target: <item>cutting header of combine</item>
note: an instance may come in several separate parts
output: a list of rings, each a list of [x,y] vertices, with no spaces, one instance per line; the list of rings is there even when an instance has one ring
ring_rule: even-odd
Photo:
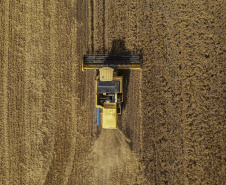
[[[117,129],[117,117],[122,114],[123,98],[123,78],[127,78],[123,75],[118,75],[121,70],[141,70],[142,58],[138,55],[120,56],[98,55],[84,55],[82,69],[83,71],[91,69],[97,71],[95,89],[95,104],[97,108],[97,126],[101,122],[102,128],[107,129]]]

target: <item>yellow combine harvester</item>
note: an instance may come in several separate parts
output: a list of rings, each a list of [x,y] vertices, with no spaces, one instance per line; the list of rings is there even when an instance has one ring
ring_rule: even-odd
[[[122,111],[123,95],[123,80],[124,76],[119,76],[118,73],[120,70],[131,69],[141,69],[142,60],[139,55],[110,57],[109,55],[85,55],[83,62],[82,70],[91,69],[97,70],[96,82],[95,89],[95,102],[97,109],[97,124],[99,125],[101,119],[102,128],[107,129],[117,129],[117,117],[119,113],[120,115]]]

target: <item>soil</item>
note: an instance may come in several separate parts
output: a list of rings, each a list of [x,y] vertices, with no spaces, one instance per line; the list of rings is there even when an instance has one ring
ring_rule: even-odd
[[[0,132],[0,184],[127,184],[224,184],[225,174],[225,108],[226,103],[225,64],[226,54],[225,41],[226,33],[225,12],[226,6],[224,0],[210,1],[117,0],[74,0],[62,1],[36,0],[30,1],[20,0],[14,1],[6,0],[0,2]],[[120,71],[128,78],[124,91],[124,112],[118,119],[118,130],[102,130],[100,126],[95,125],[96,119],[96,111],[94,97],[94,84],[95,70],[81,71],[83,57],[86,53],[127,55],[138,54],[143,57],[142,70]]]

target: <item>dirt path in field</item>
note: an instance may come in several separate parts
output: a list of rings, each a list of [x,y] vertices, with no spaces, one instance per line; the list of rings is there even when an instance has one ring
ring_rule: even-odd
[[[141,167],[139,163],[138,159],[134,152],[129,148],[128,142],[130,142],[124,135],[121,131],[117,130],[103,130],[99,138],[95,141],[93,149],[94,163],[94,184],[135,184],[139,182],[139,174]]]
[[[80,160],[77,160],[71,175],[70,179],[69,184],[75,184],[79,183],[84,184],[130,184],[143,184],[145,176],[141,173],[143,166],[139,161],[137,155],[131,149],[129,145],[131,141],[125,137],[121,131],[117,129],[118,130],[102,130],[98,138],[94,142],[92,146],[89,151],[84,156],[80,156]],[[79,171],[75,172],[78,167]],[[80,176],[75,176],[75,173]]]
[[[89,163],[92,167],[91,173],[93,174],[90,183],[93,184],[135,184],[141,182],[141,175],[139,178],[139,174],[141,166],[136,155],[130,148],[128,144],[130,142],[124,135],[120,130],[103,130],[99,137],[94,143],[92,150],[88,157]]]

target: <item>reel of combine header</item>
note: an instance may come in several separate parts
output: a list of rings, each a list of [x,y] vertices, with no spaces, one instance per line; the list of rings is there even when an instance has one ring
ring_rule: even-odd
[[[142,63],[142,58],[138,55],[119,56],[100,55],[96,54],[97,55],[84,55],[83,62],[82,70],[89,69],[99,69],[103,67],[110,67],[114,69],[141,69]]]

